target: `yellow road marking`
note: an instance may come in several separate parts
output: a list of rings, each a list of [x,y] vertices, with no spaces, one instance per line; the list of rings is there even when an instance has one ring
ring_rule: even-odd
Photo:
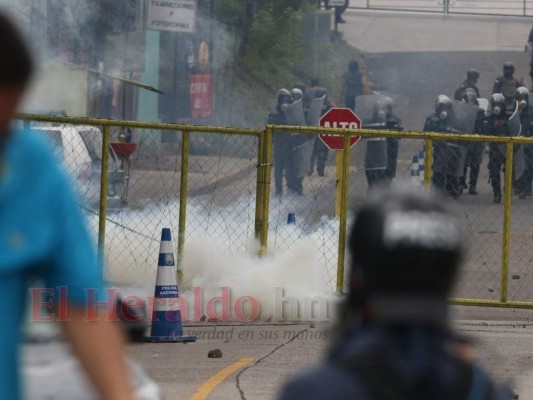
[[[226,367],[211,377],[202,384],[188,400],[205,400],[214,389],[217,386],[225,379],[232,374],[241,368],[249,364],[253,361],[253,358],[243,358],[238,361]]]

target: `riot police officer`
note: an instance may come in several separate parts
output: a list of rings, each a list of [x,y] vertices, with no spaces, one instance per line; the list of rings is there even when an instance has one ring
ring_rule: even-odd
[[[365,172],[369,191],[377,186],[390,185],[396,174],[396,169],[398,153],[398,139],[393,137],[370,137],[365,139],[366,143],[365,164]],[[356,112],[362,117],[362,128],[366,129],[389,130],[394,130],[399,131],[403,130],[400,117],[394,114],[393,110],[395,103],[391,96],[383,94],[373,94],[375,95],[358,96],[356,102]]]
[[[285,181],[288,187],[293,186],[288,171],[290,168],[290,162],[292,155],[290,147],[290,133],[279,131],[274,133],[273,142],[273,154],[274,176],[275,190],[276,196],[281,196],[283,192],[283,178],[285,175]],[[267,124],[276,125],[287,125],[287,121],[285,113],[286,107],[292,103],[292,97],[290,92],[286,89],[283,88],[278,91],[277,98],[277,103],[275,112],[269,114]]]
[[[509,398],[509,394],[501,390],[484,370],[471,359],[472,345],[469,340],[456,334],[450,327],[447,298],[455,280],[464,251],[462,230],[459,217],[448,209],[445,202],[405,189],[401,191],[373,192],[365,204],[358,210],[350,233],[349,246],[352,261],[348,293],[342,303],[331,349],[326,360],[319,366],[292,379],[282,390],[279,400],[309,400],[344,399],[373,400],[380,399],[501,400]]]
[[[456,170],[461,157],[461,153],[459,147],[455,145],[452,146],[447,142],[435,140],[433,146],[433,157],[432,184],[434,188],[455,198],[462,192],[462,186]],[[423,130],[425,132],[448,133],[457,133],[450,127],[449,120],[450,113],[452,112],[453,103],[451,99],[444,95],[439,95],[436,101],[433,113],[426,118]]]
[[[318,176],[323,177],[325,176],[325,167],[329,151],[328,147],[321,140],[317,134],[314,141],[313,148],[310,160],[310,164],[309,175],[312,175],[314,173],[315,163]],[[335,105],[328,95],[326,89],[320,87],[315,93],[316,98],[320,98],[324,97],[324,101],[322,109],[321,115],[323,115],[332,108],[336,106]]]
[[[494,136],[510,136],[509,123],[509,119],[513,113],[506,106],[506,100],[503,94],[496,93],[491,96],[488,114],[484,122],[484,129],[486,134]],[[505,145],[497,143],[490,143],[489,160],[488,166],[491,185],[493,189],[493,203],[501,203],[501,175],[502,169],[505,163]]]
[[[503,75],[497,77],[494,83],[492,93],[501,93],[504,97],[506,101],[506,106],[511,106],[514,110],[514,106],[512,104],[514,101],[516,89],[521,86],[519,81],[514,77],[515,68],[512,62],[509,61],[504,63],[503,68]]]
[[[462,182],[464,189],[468,188],[468,193],[471,195],[477,195],[477,184],[480,168],[484,144],[479,142],[469,142],[466,146],[466,152]],[[463,102],[479,106],[478,97],[474,89],[470,88],[466,88],[463,93],[461,98]],[[479,108],[474,129],[474,134],[481,134],[484,115],[483,109]],[[466,180],[468,169],[470,169],[468,185]]]
[[[477,86],[477,82],[479,78],[479,71],[472,68],[467,71],[466,79],[456,90],[454,94],[454,99],[462,102],[464,93],[467,89],[471,89],[475,91],[476,98],[480,97],[479,90]]]

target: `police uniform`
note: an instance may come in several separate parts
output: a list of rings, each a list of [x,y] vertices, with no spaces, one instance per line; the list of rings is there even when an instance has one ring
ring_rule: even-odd
[[[447,142],[436,140],[433,145],[433,159],[432,182],[433,187],[454,197],[457,197],[459,191],[460,181],[456,173],[457,166],[461,156],[458,149],[450,147]],[[425,132],[449,133],[450,130],[445,120],[441,119],[434,113],[426,119],[423,130]]]
[[[290,145],[290,134],[283,131],[274,131],[273,138],[273,155],[274,177],[275,191],[278,196],[282,194],[283,190],[283,179],[284,175],[288,187],[292,186],[292,182],[290,182],[290,175],[288,171],[290,168],[290,160],[292,156]],[[267,124],[274,125],[278,125],[282,126],[287,125],[285,114],[280,109],[277,112],[269,114]]]

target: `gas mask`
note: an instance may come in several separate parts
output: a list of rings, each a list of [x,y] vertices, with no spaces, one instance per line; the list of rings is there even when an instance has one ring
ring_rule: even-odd
[[[501,114],[502,110],[501,106],[497,105],[498,106],[494,106],[493,110],[493,114],[497,116]]]
[[[442,120],[446,120],[448,116],[448,112],[444,110],[439,113],[439,118]]]
[[[520,100],[518,104],[519,110],[521,111],[525,109],[526,108],[528,104],[526,100]]]

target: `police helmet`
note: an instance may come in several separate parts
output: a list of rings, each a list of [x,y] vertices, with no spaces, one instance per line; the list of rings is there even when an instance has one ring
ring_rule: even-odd
[[[294,101],[302,100],[303,98],[303,93],[301,90],[297,88],[293,88],[290,92],[291,95]]]
[[[466,88],[468,89],[465,89],[462,96],[462,100],[467,103],[476,104],[477,102],[477,95],[474,89],[470,88]]]
[[[467,79],[470,81],[474,81],[474,82],[478,80],[479,76],[480,75],[478,70],[472,68],[467,71]]]
[[[449,111],[450,111],[453,104],[452,100],[447,96],[445,95],[439,95],[437,98],[435,106],[435,111],[438,116],[443,120],[445,120],[448,116]]]
[[[490,113],[491,111],[493,115],[504,115],[502,114],[505,109],[505,97],[500,93],[495,93],[491,95],[490,100]]]
[[[290,92],[289,91],[289,90],[283,88],[279,90],[277,96],[278,105],[289,103],[293,102],[292,101],[292,97]]]
[[[437,98],[436,103],[436,107],[443,106],[447,107],[451,107],[453,103],[451,99],[448,96],[444,95],[439,95]]]
[[[523,100],[527,100],[529,96],[529,90],[525,87],[520,87],[516,89],[516,91],[515,96],[518,101]]]
[[[463,234],[459,218],[447,206],[442,200],[422,192],[413,191],[405,188],[374,192],[358,212],[350,234],[349,245],[352,256],[352,277],[362,279],[363,291],[367,294],[405,295],[406,294],[447,296],[453,284],[463,252]]]
[[[506,72],[511,73],[511,74],[515,72],[515,68],[513,63],[509,61],[508,61],[504,63],[503,68],[503,72],[506,73]]]

